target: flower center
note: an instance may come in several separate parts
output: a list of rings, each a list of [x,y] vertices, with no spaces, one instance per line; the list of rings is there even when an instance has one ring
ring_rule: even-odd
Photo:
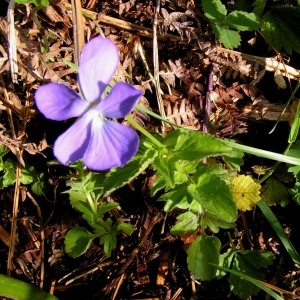
[[[90,109],[88,113],[91,118],[92,119],[100,124],[100,126],[103,126],[105,123],[105,117],[102,112],[100,112],[94,109]]]

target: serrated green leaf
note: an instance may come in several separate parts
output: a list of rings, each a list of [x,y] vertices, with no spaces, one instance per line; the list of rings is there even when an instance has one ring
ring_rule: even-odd
[[[217,233],[218,233],[220,228],[227,229],[235,227],[236,225],[234,221],[230,222],[227,222],[223,220],[219,219],[219,217],[209,212],[207,212],[203,215],[202,220],[202,224],[204,228],[209,228],[212,232]]]
[[[78,211],[82,213],[82,216],[84,220],[86,220],[91,227],[94,227],[95,221],[95,216],[90,206],[87,202],[83,201],[73,201],[72,203],[72,207]]]
[[[117,189],[123,186],[133,180],[137,176],[141,173],[152,163],[154,159],[157,155],[157,149],[150,149],[145,147],[141,141],[139,151],[137,155],[127,164],[121,168],[115,168],[108,172],[106,176],[105,180],[103,184],[104,192],[105,195],[108,195]]]
[[[198,161],[192,161],[176,160],[174,163],[174,169],[175,167],[174,174],[174,179],[177,184],[180,184],[185,182],[189,180],[190,174],[191,174],[195,173],[197,164],[198,164]]]
[[[67,233],[65,237],[65,250],[67,254],[73,258],[74,258],[78,257],[86,252],[90,245],[92,241],[97,235],[93,234],[83,227],[76,227],[71,229],[67,232]]]
[[[225,18],[227,14],[227,11],[225,5],[224,6],[220,0],[202,0],[202,8],[206,17],[211,21],[218,23],[221,23]]]
[[[152,197],[156,195],[156,193],[157,193],[162,190],[165,189],[165,190],[169,190],[169,188],[164,189],[167,185],[167,184],[164,177],[160,176],[156,178],[154,182],[153,186],[150,192],[150,194]]]
[[[241,41],[241,38],[238,32],[231,29],[226,28],[216,25],[215,24],[212,28],[213,33],[214,33],[219,40],[226,48],[233,49],[239,46]]]
[[[236,271],[244,273],[251,277],[255,279],[262,280],[264,277],[264,272],[259,269],[268,267],[272,263],[275,258],[275,256],[270,252],[259,250],[239,250],[236,254],[233,262],[232,269]],[[250,282],[245,280],[241,280],[240,277],[232,273],[230,276],[230,282],[231,290],[238,296],[243,299],[247,299],[249,297],[257,294],[260,290],[257,286]]]
[[[263,21],[262,30],[264,35],[271,46],[275,48],[279,51],[283,48],[285,49],[287,53],[291,55],[293,50],[300,53],[300,38],[298,29],[300,25],[300,7],[274,7],[269,10],[263,17]]]
[[[134,229],[133,225],[132,224],[121,222],[123,223],[118,224],[117,229],[118,232],[122,232],[128,235],[131,235],[133,233]]]
[[[115,235],[113,234],[107,234],[102,237],[101,237],[100,241],[100,245],[103,245],[103,249],[105,254],[108,256],[110,256],[113,249],[115,249],[117,244],[117,240]]]
[[[176,184],[174,176],[174,172],[173,168],[174,160],[171,159],[165,156],[164,154],[160,153],[160,155],[154,160],[153,165],[153,169],[158,172],[157,173],[158,178],[163,178],[163,182],[164,186],[168,189],[170,188],[174,188],[175,184]]]
[[[200,176],[197,183],[188,185],[188,190],[192,197],[200,203],[204,211],[206,211],[214,215],[223,221],[231,223],[237,218],[237,209],[230,190],[226,183],[217,176],[212,174],[204,174]]]
[[[192,197],[187,192],[187,188],[188,184],[187,183],[183,183],[176,186],[170,191],[164,194],[159,197],[159,200],[166,201],[164,208],[165,211],[168,212],[172,211],[174,208],[180,206],[180,203],[191,203],[192,201]]]
[[[108,203],[100,203],[100,204],[97,209],[97,213],[98,217],[102,219],[104,214],[117,207],[118,207],[119,204],[116,202],[112,202]]]
[[[35,179],[35,170],[33,166],[26,165],[26,168],[23,168],[21,171],[21,176],[20,180],[22,184],[26,185],[32,183]]]
[[[258,16],[253,13],[248,13],[243,11],[239,11],[235,10],[228,15],[225,20],[222,24],[223,26],[227,26],[233,28],[243,31],[248,31],[255,30],[261,27],[262,22]]]
[[[3,171],[5,172],[1,179],[1,188],[5,188],[10,186],[14,184],[16,180],[15,167],[15,165],[11,159],[7,159],[3,164]]]
[[[199,161],[201,159],[205,157],[225,154],[231,152],[232,148],[227,146],[220,140],[208,134],[203,133],[194,131],[179,129],[181,130],[175,130],[170,132],[165,139],[164,144],[169,150],[171,154],[174,161],[179,160],[184,160],[191,161],[195,160]]]
[[[185,212],[177,217],[177,221],[179,221],[171,228],[170,232],[175,235],[179,235],[187,232],[188,233],[194,233],[199,225],[199,219],[198,215],[192,212]]]
[[[193,273],[196,278],[204,281],[213,279],[216,277],[217,267],[210,264],[219,264],[219,259],[220,253],[221,243],[219,239],[213,236],[200,236],[192,243],[188,250],[188,258],[187,256],[188,267],[191,273]]]

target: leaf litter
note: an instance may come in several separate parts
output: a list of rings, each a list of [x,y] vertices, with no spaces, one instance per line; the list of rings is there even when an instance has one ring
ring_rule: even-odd
[[[41,84],[52,81],[66,84],[77,92],[76,71],[71,65],[74,59],[74,36],[71,5],[64,0],[50,1],[50,6],[37,9],[31,4],[17,5],[14,10],[15,18],[15,41],[17,48],[17,82],[13,81],[10,74],[8,30],[9,26],[5,11],[0,18],[0,97],[1,119],[0,142],[11,151],[8,155],[13,167],[31,165],[37,170],[30,178],[39,186],[40,195],[33,197],[28,185],[21,182],[15,187],[16,177],[7,180],[1,191],[0,210],[1,214],[0,231],[0,273],[7,273],[55,293],[61,299],[77,298],[92,299],[213,299],[228,296],[229,299],[237,299],[231,292],[226,279],[198,283],[187,270],[186,253],[187,246],[197,239],[197,234],[170,235],[170,228],[176,223],[176,212],[162,216],[162,205],[149,195],[155,176],[154,170],[148,169],[134,181],[110,195],[106,201],[118,201],[120,208],[114,210],[115,217],[129,219],[134,226],[134,234],[118,236],[118,244],[111,257],[106,257],[101,247],[93,242],[85,254],[75,260],[65,254],[63,241],[67,230],[84,222],[69,204],[64,177],[73,171],[53,163],[51,146],[56,138],[68,124],[60,124],[45,119],[37,112],[33,99],[33,93]],[[176,124],[197,131],[202,131],[205,109],[207,75],[209,67],[213,65],[214,89],[212,93],[212,112],[210,116],[210,133],[218,137],[239,138],[243,140],[264,139],[263,135],[256,134],[261,123],[277,120],[281,114],[283,106],[279,99],[267,99],[267,88],[263,84],[258,88],[255,81],[264,69],[286,72],[293,78],[299,79],[299,74],[291,69],[280,70],[281,65],[259,56],[250,56],[218,46],[207,28],[207,24],[194,1],[162,1],[158,22],[158,47],[163,105],[167,119]],[[154,112],[158,113],[153,81],[152,39],[153,35],[152,25],[155,8],[153,1],[110,1],[88,0],[82,2],[84,22],[84,33],[86,40],[96,35],[105,35],[115,42],[121,54],[121,63],[118,68],[116,79],[130,82],[145,92],[139,104]],[[232,242],[236,248],[242,249],[250,245],[256,249],[269,250],[277,256],[279,263],[276,269],[268,268],[268,278],[276,285],[288,289],[289,284],[299,285],[299,271],[281,258],[285,255],[275,235],[259,212],[245,213],[243,219],[232,232]],[[20,189],[19,224],[11,271],[6,268],[7,252],[11,244],[11,222],[14,188]],[[152,118],[134,109],[132,116],[141,126],[152,131],[159,130],[160,124]],[[296,220],[285,212],[285,230],[295,230]],[[249,159],[245,167],[245,173],[250,172],[253,165],[267,163],[260,160],[253,162]],[[286,124],[293,112],[290,106],[281,117]],[[7,170],[1,169],[4,174],[8,174]],[[174,129],[168,125],[167,130]]]

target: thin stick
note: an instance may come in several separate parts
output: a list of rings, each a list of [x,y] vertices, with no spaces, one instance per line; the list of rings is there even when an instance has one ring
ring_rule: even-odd
[[[9,3],[7,12],[8,30],[9,51],[9,58],[11,75],[12,81],[13,83],[17,83],[18,68],[17,61],[17,53],[15,29],[14,20],[14,14],[15,0],[10,0]]]
[[[12,261],[14,254],[15,250],[15,246],[17,234],[17,220],[18,216],[19,200],[19,192],[21,173],[21,167],[19,162],[18,162],[16,170],[16,179],[14,193],[12,217],[11,228],[11,234],[9,250],[8,254],[7,269],[7,275],[10,276],[12,275],[13,267],[13,261]]]
[[[203,131],[204,133],[208,133],[209,129],[209,125],[211,112],[211,93],[213,90],[213,68],[211,64],[209,67],[209,69],[207,85],[206,100],[205,111],[203,127]]]
[[[157,35],[158,17],[160,9],[160,0],[156,0],[156,9],[154,17],[153,26],[153,56],[154,76],[156,95],[160,114],[163,118],[167,118],[166,117],[163,104],[162,95],[160,91],[160,87],[159,66],[159,61],[158,48]],[[165,127],[164,122],[162,122],[162,132],[164,135]]]
[[[74,62],[77,66],[78,65],[80,54],[85,42],[84,39],[84,29],[83,24],[84,26],[84,20],[82,16],[82,9],[80,0],[73,0],[71,1],[72,7],[73,26],[74,46]]]
[[[43,289],[44,280],[45,276],[45,241],[44,243],[45,237],[44,228],[43,219],[40,207],[39,205],[34,198],[28,191],[26,194],[27,196],[31,201],[33,203],[37,210],[38,216],[39,216],[41,229],[40,234],[41,241],[40,246],[41,265],[41,271],[40,288]]]

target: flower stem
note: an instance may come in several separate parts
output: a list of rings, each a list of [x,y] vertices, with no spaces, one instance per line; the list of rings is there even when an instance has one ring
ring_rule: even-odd
[[[164,146],[163,144],[150,133],[146,130],[140,125],[129,115],[127,117],[126,115],[126,120],[138,130],[154,143],[157,146],[161,148],[165,147]]]

